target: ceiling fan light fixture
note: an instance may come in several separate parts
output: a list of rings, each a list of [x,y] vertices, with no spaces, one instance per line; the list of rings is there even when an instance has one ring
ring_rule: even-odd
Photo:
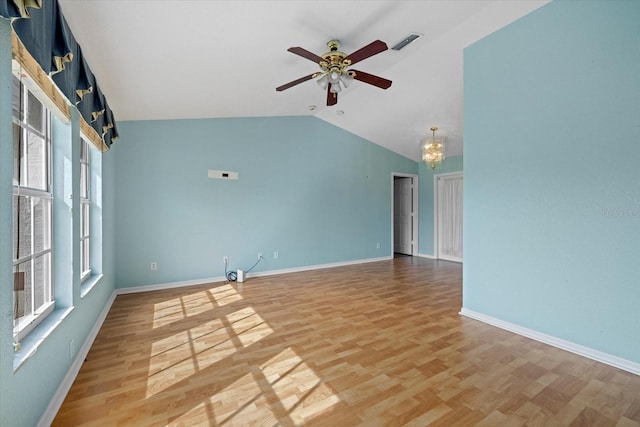
[[[328,87],[329,81],[327,74],[323,74],[322,77],[317,80],[317,84],[324,90]]]
[[[342,89],[339,82],[338,82],[334,84],[332,82],[331,86],[330,91],[332,93],[339,93]]]
[[[331,69],[330,69],[328,73],[328,77],[329,81],[331,84],[335,84],[339,82],[341,77],[341,71],[339,68],[335,67]]]
[[[350,74],[347,72],[346,72],[342,74],[341,79],[342,85],[343,83],[346,89],[351,83],[354,79],[354,77]]]

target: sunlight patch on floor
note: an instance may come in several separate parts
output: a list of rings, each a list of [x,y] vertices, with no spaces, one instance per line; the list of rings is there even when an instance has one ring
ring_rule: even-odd
[[[233,313],[238,316],[228,316],[229,320],[233,319],[237,319],[231,323],[231,327],[233,330],[237,339],[241,342],[242,346],[246,347],[273,333],[273,331],[259,315],[250,307],[246,307],[245,309]]]
[[[180,418],[189,419],[214,420],[217,425],[233,425],[241,421],[244,426],[254,420],[261,423],[268,419],[275,423],[284,416],[289,418],[294,424],[305,423],[305,417],[316,416],[320,412],[330,409],[341,400],[290,347],[285,349],[249,372],[242,372],[243,350],[259,342],[274,332],[252,306],[245,306],[213,319],[207,319],[207,312],[243,299],[231,285],[226,285],[186,295],[156,304],[154,315],[154,330],[170,324],[175,329],[177,324],[185,324],[182,330],[169,336],[162,336],[152,343],[146,394],[148,398],[169,389],[196,382],[211,384],[215,390],[198,404],[171,421],[180,424]],[[220,369],[220,365],[211,370],[206,370],[218,364],[228,365],[228,369]],[[207,373],[220,372],[216,378]],[[224,388],[218,390],[216,384]]]
[[[224,285],[216,287],[208,290],[209,298],[213,300],[217,306],[221,307],[229,304],[243,299],[241,295],[229,284]]]
[[[291,348],[287,348],[260,366],[262,372],[272,391],[278,399],[278,404],[295,423],[303,423],[305,418],[315,414],[319,411],[327,409],[338,403],[340,399],[333,392]]]
[[[266,396],[261,386],[255,380],[253,374],[249,372],[239,378],[219,393],[213,396],[214,406],[216,409],[215,418],[216,424],[223,425],[234,425],[234,418],[236,423],[241,420],[245,425],[251,425],[253,422],[269,420],[273,422],[277,420],[266,400]]]
[[[222,307],[232,303],[243,299],[241,295],[229,284],[219,286],[206,290],[194,292],[175,298],[160,302],[154,305],[153,329],[158,328],[192,317],[204,314],[214,308]]]
[[[273,333],[273,331],[252,307],[245,307],[230,313],[224,317],[194,324],[190,328],[156,340],[151,345],[151,354],[149,365],[146,392],[147,398],[185,381],[204,370],[231,357],[241,349],[252,344]]]

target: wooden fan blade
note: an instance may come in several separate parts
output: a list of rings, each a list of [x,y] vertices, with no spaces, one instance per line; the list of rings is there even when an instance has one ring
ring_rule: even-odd
[[[307,81],[313,78],[318,74],[316,73],[312,73],[312,74],[305,76],[278,87],[277,86],[276,91],[282,91],[299,84],[303,82]]]
[[[338,94],[336,93],[332,93],[330,89],[331,89],[331,84],[329,84],[327,90],[327,106],[332,106],[336,104],[337,104],[338,98]]]
[[[311,61],[317,64],[319,64],[322,60],[323,62],[323,58],[301,47],[292,47],[286,50],[288,50],[288,51],[298,55]]]
[[[350,60],[352,65],[388,49],[387,44],[379,40],[377,40],[352,53],[343,59]]]
[[[391,80],[388,80],[381,77],[356,70],[349,70],[355,72],[354,79],[376,86],[383,89],[387,89],[391,86],[392,82]]]

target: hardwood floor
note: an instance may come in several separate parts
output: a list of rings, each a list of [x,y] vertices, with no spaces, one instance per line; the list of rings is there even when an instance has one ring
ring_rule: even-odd
[[[461,265],[409,257],[348,267],[249,279],[243,284],[215,284],[118,296],[55,420],[53,426],[81,426],[249,425],[396,426],[640,426],[640,377],[458,315],[461,304]]]

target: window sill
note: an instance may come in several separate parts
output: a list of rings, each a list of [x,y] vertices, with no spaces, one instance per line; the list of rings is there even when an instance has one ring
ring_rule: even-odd
[[[32,356],[34,355],[39,347],[44,341],[69,314],[73,309],[73,307],[67,307],[55,310],[48,316],[23,339],[21,341],[21,350],[14,353],[13,368],[14,373],[18,371],[21,366]]]
[[[98,284],[103,276],[102,274],[97,274],[99,275],[95,275],[89,276],[83,283],[82,281],[80,292],[80,297],[83,298]]]

